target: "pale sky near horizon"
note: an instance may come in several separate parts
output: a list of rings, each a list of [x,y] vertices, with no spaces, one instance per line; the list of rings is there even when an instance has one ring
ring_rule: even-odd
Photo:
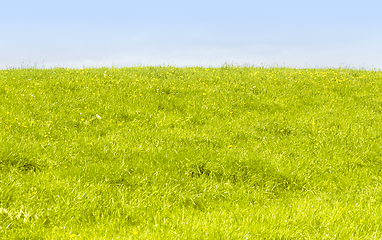
[[[0,12],[0,69],[26,67],[67,67],[71,68],[92,67],[119,67],[143,65],[202,66],[220,66],[224,63],[238,65],[332,68],[344,67],[374,69],[382,69],[382,1],[344,1],[340,0],[300,1],[293,0],[287,1],[274,0],[264,1],[226,0],[161,1],[143,0],[139,1],[97,0],[36,1],[14,0],[1,3]]]

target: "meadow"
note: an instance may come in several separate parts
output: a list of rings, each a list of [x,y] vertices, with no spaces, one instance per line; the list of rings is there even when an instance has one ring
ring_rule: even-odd
[[[378,70],[332,69],[302,69],[222,66],[218,68],[190,67],[186,68],[137,66],[128,68],[40,69],[30,68],[0,70],[0,239],[382,239],[382,147],[381,143],[382,83],[382,72]]]

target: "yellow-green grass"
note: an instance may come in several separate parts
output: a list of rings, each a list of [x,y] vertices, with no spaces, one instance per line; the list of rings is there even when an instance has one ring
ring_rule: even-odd
[[[381,123],[382,103],[382,72],[345,69],[303,69],[242,67],[227,66],[219,68],[134,67],[130,68],[75,69],[9,69],[0,71],[0,238],[9,239],[305,239],[381,239],[382,207],[382,127]]]

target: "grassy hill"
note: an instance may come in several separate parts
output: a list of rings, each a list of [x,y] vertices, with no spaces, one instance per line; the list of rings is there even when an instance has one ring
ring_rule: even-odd
[[[310,69],[231,67],[211,68],[135,67],[130,68],[74,69],[10,69],[0,71],[0,235],[7,239],[304,239],[381,239],[382,205],[382,127],[381,123],[382,101],[382,72],[345,69]]]

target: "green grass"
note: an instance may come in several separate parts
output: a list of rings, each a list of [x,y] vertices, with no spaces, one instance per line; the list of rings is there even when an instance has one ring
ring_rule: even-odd
[[[9,69],[0,72],[0,238],[7,239],[382,239],[382,134],[381,116],[382,110],[382,72],[345,69],[311,69],[228,67],[215,68],[136,67],[132,68],[74,69]]]

